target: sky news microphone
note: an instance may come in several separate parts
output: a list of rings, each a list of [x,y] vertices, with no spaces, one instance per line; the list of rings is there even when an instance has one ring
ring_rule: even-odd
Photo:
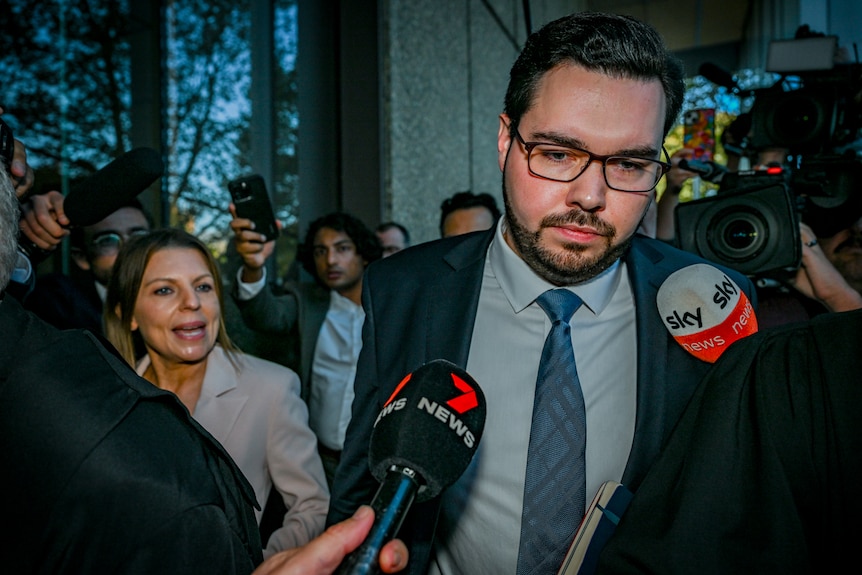
[[[657,294],[657,307],[665,325],[676,341],[687,351],[696,357],[713,364],[732,343],[756,332],[758,327],[752,304],[744,292],[724,272],[709,264],[694,264],[674,272],[664,281]]]
[[[130,201],[152,184],[163,174],[164,165],[158,152],[151,148],[141,147],[127,151],[91,175],[73,185],[63,201],[63,209],[70,222],[67,228],[88,226],[99,222]],[[30,259],[35,266],[52,252],[38,248],[24,234],[19,234],[19,247]]]
[[[387,401],[378,415],[370,440],[369,463],[372,473],[381,484],[371,504],[375,512],[374,524],[362,545],[346,557],[336,573],[340,575],[354,575],[379,573],[379,553],[383,545],[395,537],[412,503],[432,499],[456,481],[464,473],[477,449],[485,424],[486,406],[483,393],[471,376],[451,362],[439,359],[425,364],[404,378]]]
[[[681,169],[690,171],[695,173],[704,180],[713,183],[719,183],[728,171],[726,167],[711,161],[692,160],[684,158],[679,161],[678,166]]]

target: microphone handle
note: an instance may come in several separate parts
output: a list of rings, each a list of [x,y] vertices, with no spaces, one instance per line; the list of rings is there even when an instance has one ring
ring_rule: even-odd
[[[35,269],[39,264],[50,256],[54,252],[50,250],[45,250],[39,247],[28,238],[24,233],[19,231],[18,238],[18,248],[30,261],[35,273]]]
[[[367,575],[380,573],[379,554],[383,545],[395,537],[414,499],[419,487],[417,475],[411,468],[393,465],[391,466],[371,503],[375,513],[374,522],[364,542],[344,559],[335,574],[340,575]]]

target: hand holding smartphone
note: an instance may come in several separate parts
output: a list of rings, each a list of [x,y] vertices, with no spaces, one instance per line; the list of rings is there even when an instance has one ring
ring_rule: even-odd
[[[715,148],[715,109],[695,109],[684,112],[684,134],[683,143],[684,147],[692,149],[694,154],[692,159],[700,161],[712,161]]]
[[[254,231],[263,234],[268,242],[278,237],[279,231],[263,177],[257,174],[251,174],[231,180],[228,184],[228,188],[235,206],[237,217],[249,219],[254,223]]]

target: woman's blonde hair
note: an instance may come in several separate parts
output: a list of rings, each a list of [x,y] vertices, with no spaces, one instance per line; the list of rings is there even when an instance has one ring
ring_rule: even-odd
[[[236,367],[235,355],[238,351],[231,341],[225,328],[222,286],[218,265],[206,245],[193,235],[178,229],[165,228],[152,231],[148,234],[131,238],[121,249],[115,262],[108,287],[103,316],[104,328],[107,339],[113,344],[127,362],[134,368],[139,358],[137,353],[144,348],[140,332],[131,330],[131,323],[139,291],[146,268],[153,254],[162,250],[178,248],[196,250],[202,255],[213,278],[215,291],[218,298],[220,314],[217,342],[226,352],[232,364]]]

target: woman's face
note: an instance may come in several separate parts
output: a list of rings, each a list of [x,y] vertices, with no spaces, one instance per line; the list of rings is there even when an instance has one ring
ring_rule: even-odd
[[[147,264],[135,305],[131,325],[132,330],[139,330],[152,360],[172,364],[196,363],[205,360],[216,343],[220,321],[220,307],[213,277],[202,254],[192,248],[167,248],[154,253]]]

